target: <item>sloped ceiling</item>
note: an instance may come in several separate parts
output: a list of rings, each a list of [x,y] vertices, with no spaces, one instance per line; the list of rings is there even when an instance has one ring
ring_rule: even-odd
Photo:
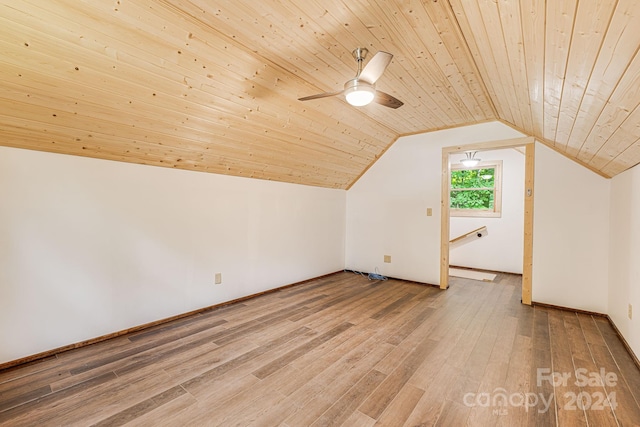
[[[400,136],[498,119],[605,176],[611,177],[640,162],[640,59],[639,2],[635,0],[352,0],[237,1],[181,0],[82,1],[78,0],[3,0],[0,12],[0,145],[335,188],[347,188]],[[301,102],[296,98],[341,89],[345,81],[355,76],[356,64],[351,53],[356,47],[392,52],[394,59],[376,85],[405,103],[396,110],[373,104],[359,108],[349,106],[341,96]]]

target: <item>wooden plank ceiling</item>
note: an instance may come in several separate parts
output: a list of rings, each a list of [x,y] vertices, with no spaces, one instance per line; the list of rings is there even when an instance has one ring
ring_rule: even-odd
[[[637,0],[296,0],[292,1],[126,0],[3,0],[0,15],[0,144],[10,146],[123,161],[336,188],[347,188],[400,136],[498,119],[550,146],[603,175],[611,177],[640,162],[640,60],[638,56],[640,4]],[[359,108],[349,106],[341,96],[301,102],[297,97],[341,89],[345,81],[355,76],[356,64],[350,52],[357,47],[390,52],[395,57],[376,86],[406,103],[396,110],[374,104]]]

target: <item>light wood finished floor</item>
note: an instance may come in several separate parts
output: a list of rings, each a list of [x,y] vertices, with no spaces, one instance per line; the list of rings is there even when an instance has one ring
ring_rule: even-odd
[[[606,319],[552,309],[520,305],[520,276],[499,274],[493,284],[452,277],[449,291],[402,281],[372,281],[352,273],[343,272],[195,316],[0,372],[0,425],[85,425],[114,426],[118,425],[327,426],[432,426],[495,426],[627,426],[640,425],[640,373]],[[546,378],[556,371],[555,384]],[[595,375],[604,373],[604,381]]]

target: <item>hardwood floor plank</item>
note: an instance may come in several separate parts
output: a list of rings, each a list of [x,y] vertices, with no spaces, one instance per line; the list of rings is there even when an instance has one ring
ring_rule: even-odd
[[[194,321],[193,317],[188,317],[181,319],[172,321],[168,323],[155,326],[132,334],[127,337],[131,342],[152,338],[169,331],[193,325]],[[221,314],[213,310],[208,314],[218,316]],[[224,323],[227,321],[219,320],[217,322]],[[196,316],[203,316],[199,312]],[[224,311],[224,308],[220,309]]]
[[[467,368],[462,372],[469,386],[462,389],[462,393],[457,396],[450,394],[448,398],[469,407],[468,425],[497,425],[500,417],[504,415],[505,406],[500,406],[501,402],[496,400],[497,394],[506,393],[504,386],[508,372],[508,366],[512,355],[513,343],[517,328],[517,319],[507,316],[509,303],[512,299],[513,287],[503,287],[497,303],[472,353]],[[475,393],[475,396],[491,396],[491,405],[469,405],[469,393]],[[504,281],[504,274],[500,277]],[[471,401],[477,402],[477,398]]]
[[[422,323],[410,333],[406,334],[406,336],[388,356],[376,366],[376,369],[384,373],[389,374],[397,367],[398,363],[406,357],[423,339],[427,335],[431,341],[439,342],[429,358],[432,359],[438,350],[442,353],[442,341],[447,346],[451,346],[444,349],[448,355],[452,350],[452,345],[456,345],[464,329],[459,329],[460,334],[449,335],[449,332],[466,321],[471,322],[472,316],[465,317],[465,313],[469,311],[467,306],[461,306],[455,305],[461,310],[438,310],[434,315],[426,317]],[[447,304],[454,304],[457,300],[455,296],[452,298],[447,299],[444,292],[439,294],[444,297],[441,301],[441,308],[447,307]],[[421,364],[414,376],[421,377],[420,373],[422,369],[430,370],[431,366],[436,368],[437,363]],[[424,387],[418,382],[413,383],[418,387]],[[433,308],[433,304],[429,304],[429,308]],[[448,339],[442,340],[446,335]],[[470,310],[475,313],[475,309]],[[479,298],[480,302],[484,299]],[[410,381],[414,381],[413,377]]]
[[[22,387],[0,395],[0,412],[19,406],[49,394],[52,392],[51,387],[47,385],[37,388],[30,387],[28,383],[26,388]],[[25,392],[20,393],[23,389]]]
[[[466,335],[468,326],[475,322],[475,317],[478,313],[478,309],[469,309],[469,307],[464,307],[461,311],[457,310],[453,315],[440,318],[437,315],[448,311],[441,311],[427,322],[435,320],[434,326],[428,333],[430,339],[440,338],[438,343],[429,356],[429,363],[423,363],[418,369],[410,381],[410,383],[426,390],[444,365],[457,364],[452,356],[458,352],[468,336]],[[485,304],[491,292],[482,292],[477,299],[481,304]],[[477,328],[474,333],[478,333]]]
[[[245,334],[258,332],[267,328],[271,325],[282,322],[299,313],[303,313],[307,311],[306,304],[324,298],[321,296],[317,296],[293,305],[284,307],[276,311],[256,318],[228,328],[219,332],[212,337],[212,341],[220,345],[230,342]]]
[[[209,409],[224,407],[226,400],[231,399],[255,385],[260,383],[260,380],[252,374],[252,371],[271,362],[289,351],[291,347],[296,347],[305,343],[317,335],[315,332],[311,331],[296,336],[289,341],[282,345],[272,347],[267,351],[261,352],[261,354],[248,358],[242,362],[227,366],[220,374],[210,379],[202,387],[190,389],[190,392],[195,395],[199,402],[199,407],[205,407]]]
[[[559,425],[568,426],[581,426],[586,425],[586,416],[584,410],[570,410],[570,404],[573,396],[579,395],[583,390],[576,384],[575,377],[575,369],[571,352],[569,348],[566,344],[568,340],[563,317],[562,314],[556,311],[549,311],[548,316],[550,337],[552,365],[553,371],[537,373],[537,382],[544,381],[543,378],[554,378],[549,376],[556,372],[557,380],[548,380],[553,382],[556,417]]]
[[[248,335],[242,338],[220,346],[213,343],[207,343],[183,353],[175,354],[171,357],[157,363],[158,367],[163,369],[171,376],[177,378],[183,382],[201,374],[217,366],[230,361],[238,356],[270,344],[274,338],[289,334],[301,327],[291,322],[282,322],[270,327],[270,334]],[[317,333],[306,328],[304,332],[298,335],[286,344],[289,346],[294,345],[300,340],[305,341],[310,337],[317,335]],[[260,355],[251,361],[258,360],[270,351],[261,351]]]
[[[26,418],[33,414],[41,411],[41,408],[46,407],[69,397],[77,395],[83,391],[92,389],[118,377],[113,373],[106,373],[68,388],[45,396],[36,400],[30,401],[22,405],[13,407],[7,410],[0,412],[0,423],[11,421],[19,417]]]
[[[139,417],[187,393],[181,386],[175,386],[124,410],[117,413],[93,425],[96,427],[113,427],[125,425],[126,423]]]
[[[155,364],[158,368],[162,368],[168,360],[173,360],[168,357],[155,357],[164,355],[167,356],[179,357],[183,354],[195,351],[200,352],[214,351],[218,345],[211,343],[210,334],[216,331],[208,329],[199,333],[192,335],[187,335],[182,338],[176,338],[173,332],[171,334],[172,339],[159,339],[157,342],[158,346],[149,348],[143,352],[134,352],[126,357],[113,360],[109,363],[60,380],[56,381],[51,384],[53,390],[63,389],[105,372],[113,372],[121,376],[133,371],[143,369],[147,366]]]
[[[540,399],[549,399],[554,395],[554,388],[552,383],[545,381],[539,382],[539,369],[548,369],[553,372],[548,316],[547,308],[534,307],[532,342],[533,348],[530,385],[531,388],[535,387],[534,391]],[[553,399],[552,404],[548,409],[540,405],[539,399],[533,410],[528,411],[530,425],[557,425],[556,406],[557,401]]]
[[[342,323],[342,324],[323,334],[295,349],[287,353],[283,356],[263,367],[253,372],[254,375],[260,379],[263,379],[275,372],[314,348],[333,338],[343,332],[355,325],[348,323]]]
[[[401,325],[395,333],[387,339],[387,343],[394,345],[398,345],[412,333],[430,316],[435,312],[435,309],[431,307],[427,307],[422,310],[416,316],[412,318],[407,322]]]
[[[305,408],[307,403],[313,396],[322,391],[323,386],[315,381],[311,383],[305,383],[304,393],[296,393],[289,395],[285,395],[282,390],[278,385],[274,385],[274,391],[282,397],[277,405],[273,405],[263,410],[259,418],[246,425],[251,426],[274,426],[284,424],[284,420],[292,414]],[[291,373],[290,376],[294,378],[301,374],[299,371],[292,367],[288,367]]]
[[[458,426],[465,425],[469,414],[470,408],[462,404],[455,401],[446,401],[444,407],[440,416],[434,426],[441,426],[445,427],[452,426]]]
[[[525,336],[532,337],[533,329],[533,310],[522,307],[518,311],[519,315],[518,316],[519,321],[518,324],[518,334]]]
[[[66,369],[55,366],[54,367],[23,376],[12,379],[0,384],[0,411],[5,410],[18,404],[26,402],[54,391],[50,385],[54,382],[59,381],[70,376],[70,372]]]
[[[562,315],[564,319],[565,327],[567,334],[567,339],[572,354],[574,369],[575,369],[570,380],[575,383],[578,379],[577,372],[582,372],[586,373],[595,372],[599,372],[600,367],[596,365],[582,325],[585,319],[581,321],[576,313],[563,312]],[[586,418],[589,425],[618,425],[614,414],[609,406],[605,406],[600,410],[583,410]],[[588,384],[580,385],[581,393],[586,393],[586,396],[592,397],[599,393],[603,393],[605,389],[600,385],[596,386]],[[577,411],[581,408],[577,400],[578,395],[568,396],[570,400],[564,404],[566,405],[565,410]],[[596,342],[601,342],[595,336],[591,332],[591,339]]]
[[[209,383],[209,388],[200,392],[196,398],[196,403],[190,406],[189,411],[187,411],[177,420],[176,424],[181,425],[197,426],[204,425],[208,426],[213,425],[217,425],[222,421],[220,416],[224,413],[220,410],[225,408],[225,403],[231,399],[255,387],[261,381],[252,375],[248,375],[238,376],[235,372],[230,372],[216,378]]]
[[[187,353],[192,354],[191,350],[197,349],[199,351],[212,351],[220,347],[210,342],[210,337],[206,336],[193,341],[178,344],[171,343],[168,345],[164,345],[139,355],[121,367],[114,367],[114,372],[120,376],[152,365],[161,363],[166,360],[177,357],[183,353]]]
[[[513,349],[515,335],[517,331],[518,319],[506,314],[502,319],[501,324],[501,330],[496,339],[490,356],[490,360],[497,363],[501,362],[508,364],[510,360]]]
[[[371,318],[378,320],[392,313],[400,307],[404,305],[407,301],[411,300],[415,295],[415,294],[410,293],[403,296],[392,303],[388,305],[372,315],[371,314]]]
[[[377,420],[382,413],[401,390],[415,372],[420,364],[422,364],[435,346],[436,342],[429,339],[425,339],[405,358],[400,362],[398,367],[386,377],[378,389],[376,389],[359,408],[359,411],[372,418]]]
[[[500,288],[496,286],[490,286],[487,293],[487,300],[473,312],[467,313],[467,319],[471,318],[472,320],[465,329],[464,332],[457,345],[452,352],[448,362],[453,365],[461,368],[465,367],[468,360],[475,347],[486,324],[493,311],[493,307],[495,306],[495,302],[500,292]]]
[[[156,338],[161,334],[167,337],[172,335],[177,340],[205,331],[209,331],[215,329],[222,329],[227,322],[225,319],[213,319],[210,321],[206,321],[207,317],[201,316],[195,324],[194,326],[194,319],[187,318],[182,320],[191,322],[181,325],[164,329],[154,330],[144,334],[139,334],[134,337],[129,337],[130,342],[138,342],[146,340],[152,340],[157,343],[163,341]]]
[[[309,425],[319,417],[337,400],[374,367],[379,360],[389,353],[391,346],[380,341],[380,345],[366,346],[362,348],[357,348],[346,354],[338,361],[322,372],[311,381],[301,388],[290,394],[292,396],[300,395],[304,403],[298,407],[296,411],[286,415],[285,423],[292,426]],[[373,339],[367,341],[367,344],[374,344],[379,341]]]
[[[402,425],[410,415],[424,394],[424,390],[408,385],[400,390],[397,395],[380,416],[375,424],[377,426],[386,426],[390,427],[395,426]],[[366,418],[372,420],[372,418],[368,417]]]
[[[120,352],[127,348],[131,348],[132,344],[126,335],[95,343],[88,346],[63,352],[56,355],[59,360],[58,363],[63,362],[69,370],[75,367],[80,366],[84,363],[98,357],[103,357]]]
[[[488,425],[507,426],[623,426],[640,422],[640,372],[606,319],[544,307],[531,307],[520,304],[520,276],[502,273],[491,283],[452,277],[447,291],[399,280],[375,281],[347,272],[343,272],[204,312],[0,372],[0,425],[123,425],[132,426],[165,425],[282,426],[295,427],[311,425],[380,426]],[[616,384],[575,384],[580,372],[597,373],[602,369],[616,377]],[[583,408],[599,393],[608,394],[615,408]],[[562,384],[540,379],[538,369],[571,376]],[[517,396],[538,396],[536,405],[527,408]],[[553,398],[545,411],[540,396]]]
[[[183,382],[195,377],[209,370],[213,367],[227,362],[243,354],[256,349],[260,346],[252,340],[246,339],[244,340],[235,341],[232,345],[218,346],[212,343],[207,344],[178,355],[174,355],[158,364],[158,368],[163,370],[173,378],[177,378],[179,381]]]
[[[264,415],[273,407],[279,407],[286,396],[274,390],[274,387],[291,375],[293,368],[285,367],[276,374],[270,376],[264,380],[261,380],[254,383],[251,388],[245,388],[236,394],[227,399],[219,399],[202,401],[202,403],[209,402],[208,406],[210,409],[210,414],[203,414],[203,416],[194,420],[196,425],[201,425],[205,424],[225,426],[246,426],[256,422],[262,423]]]
[[[536,383],[531,383],[532,350],[533,350],[532,340],[530,336],[523,335],[516,333],[512,348],[511,356],[509,359],[506,377],[503,388],[508,398],[512,396],[521,396],[532,391],[539,394]],[[528,409],[521,405],[515,405],[511,403],[503,407],[497,406],[499,417],[497,425],[506,427],[527,425],[528,421]]]
[[[567,334],[567,343],[569,346],[573,359],[580,359],[585,361],[592,360],[591,353],[578,318],[576,313],[567,312],[563,312],[562,316],[564,320],[565,329]]]
[[[368,283],[360,289],[352,289],[340,296],[329,300],[311,310],[309,316],[304,319],[304,323],[311,328],[319,331],[323,328],[330,329],[340,322],[336,319],[348,319],[351,323],[355,324],[355,319],[349,316],[355,312],[361,320],[369,317],[369,310],[375,310],[378,306],[376,301],[383,301],[389,298],[395,292],[388,288],[382,287],[377,283]],[[292,322],[300,320],[292,318]]]
[[[183,425],[188,413],[192,412],[198,401],[191,395],[186,393],[167,403],[151,410],[130,421],[126,425],[129,427],[142,427],[166,425],[168,426],[177,425]]]
[[[44,371],[58,367],[59,363],[59,355],[53,355],[45,358],[33,361],[17,366],[5,369],[0,371],[0,385],[4,384],[10,381],[14,381],[17,379],[37,374]]]
[[[376,423],[376,421],[358,411],[354,411],[351,415],[343,424],[343,426],[356,427],[373,427]]]
[[[608,348],[614,358],[617,365],[619,366],[623,381],[625,381],[636,402],[640,405],[640,370],[635,363],[608,320],[603,318],[595,318],[596,325],[602,334]]]
[[[465,376],[463,370],[450,385],[444,397],[445,405],[449,402],[457,402],[471,408],[472,406],[467,404],[468,400],[465,398],[469,392],[478,396],[481,383],[480,380]]]
[[[475,393],[475,396],[490,396],[491,400],[491,404],[486,406],[476,405],[472,406],[469,412],[468,424],[476,426],[491,425],[497,425],[501,416],[505,415],[506,405],[501,406],[501,402],[494,398],[500,393],[506,394],[506,390],[504,386],[508,369],[507,363],[495,360],[491,360],[488,364],[485,373],[476,390],[468,388],[464,390],[464,394],[455,401],[467,405],[470,400],[475,402],[468,397],[467,393]]]
[[[231,370],[238,366],[267,352],[290,341],[295,337],[304,334],[310,330],[305,327],[300,327],[294,331],[275,339],[264,346],[259,347],[246,353],[244,353],[229,361],[215,367],[181,384],[183,387],[193,394],[198,388],[206,387],[206,383],[219,376],[223,375],[226,371]]]
[[[340,426],[358,407],[383,381],[387,375],[375,370],[370,371],[359,381],[344,395],[337,400],[332,406],[315,421],[311,426]]]
[[[300,377],[294,381],[300,385],[322,372],[322,371],[338,361],[347,353],[362,348],[362,344],[369,340],[375,340],[375,335],[364,334],[361,329],[352,327],[342,332],[329,340],[318,345],[291,361],[289,364],[300,372]],[[284,384],[283,387],[294,391],[296,387],[290,387]],[[367,346],[365,349],[370,350]]]
[[[593,316],[580,313],[576,314],[586,340],[588,344],[605,345],[604,339],[602,336],[593,319]]]
[[[155,348],[157,344],[154,342],[150,342],[143,345],[138,346],[134,348],[129,348],[121,352],[97,359],[94,359],[70,370],[71,375],[77,375],[109,364],[113,362],[128,358],[129,357]]]
[[[596,372],[589,372],[584,374],[589,377],[594,377],[601,385],[598,391],[591,394],[584,404],[590,409],[586,412],[594,412],[600,410],[600,402],[606,406],[609,402],[616,418],[621,425],[625,425],[640,426],[640,407],[629,389],[624,377],[609,350],[605,345],[595,344],[590,344],[596,367],[600,369]],[[599,397],[603,394],[609,398],[607,404],[607,400],[600,401]],[[596,377],[595,378],[595,374],[600,374]]]
[[[34,419],[34,424],[43,425],[47,423],[65,426],[74,424],[79,419],[83,419],[85,425],[95,424],[147,399],[177,385],[164,372],[151,369],[146,369],[129,375],[117,378],[100,385],[91,391],[85,391],[73,397],[61,401],[56,405],[41,412]]]
[[[435,425],[440,417],[445,406],[445,398],[451,386],[451,384],[457,382],[460,375],[460,369],[447,364],[444,364],[438,371],[437,375],[433,379],[426,388],[425,392],[404,424],[404,426],[431,426]]]

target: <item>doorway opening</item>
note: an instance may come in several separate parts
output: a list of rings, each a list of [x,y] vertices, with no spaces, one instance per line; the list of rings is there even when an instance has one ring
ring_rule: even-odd
[[[533,208],[534,150],[535,146],[533,137],[519,138],[442,148],[441,235],[441,251],[440,284],[441,289],[447,289],[449,285],[451,214],[451,156],[471,152],[476,152],[480,154],[484,151],[510,148],[523,147],[525,156],[524,169],[524,198],[523,239],[522,282],[522,303],[531,305],[532,255]],[[476,238],[485,231],[472,230],[476,232],[462,238]]]

